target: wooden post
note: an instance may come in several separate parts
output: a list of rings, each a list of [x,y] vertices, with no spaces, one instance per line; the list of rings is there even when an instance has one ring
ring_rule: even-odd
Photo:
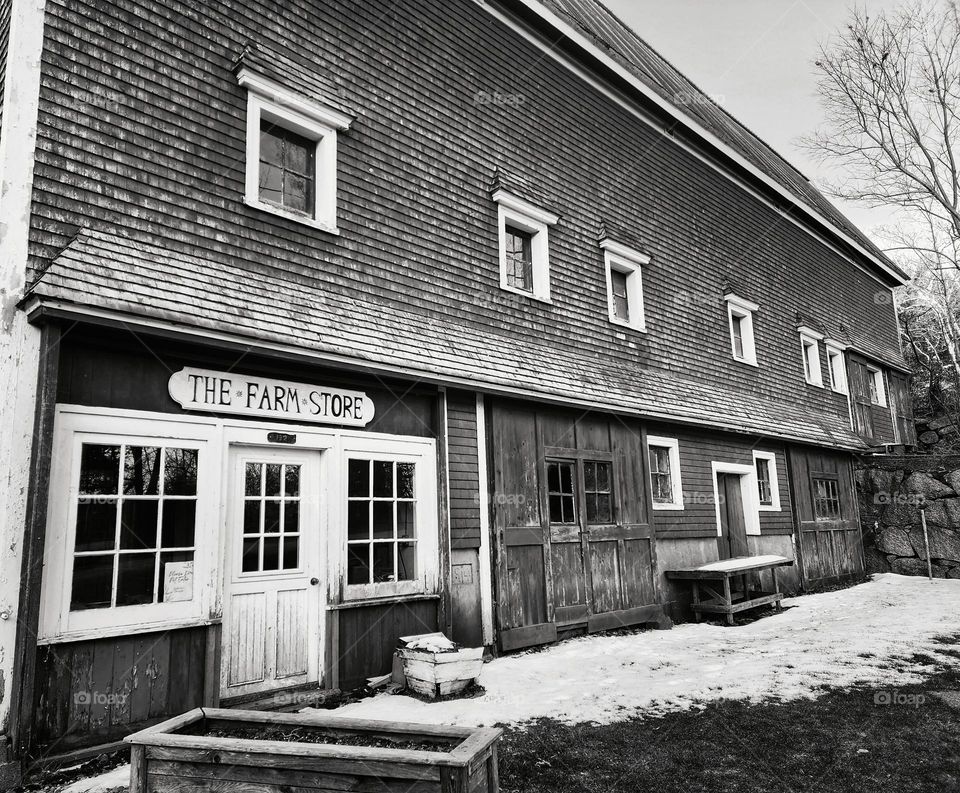
[[[40,354],[33,449],[32,453],[19,599],[19,608],[10,715],[12,746],[15,756],[23,758],[32,747],[37,649],[36,639],[39,628],[40,598],[46,527],[59,363],[61,328],[55,324],[46,324],[41,329]]]
[[[144,746],[139,746],[135,745],[130,747],[130,789],[129,793],[146,793],[146,770],[147,766],[146,757],[146,750]]]
[[[731,591],[730,578],[727,574],[723,576],[724,596],[725,603],[728,607],[732,605],[732,596]],[[734,618],[732,613],[726,613],[726,623],[731,626],[734,625]]]
[[[923,503],[920,508],[921,518],[928,571],[928,579],[932,581],[933,580],[932,569],[932,562],[930,554],[930,548],[929,544],[927,523],[925,511],[927,506]]]

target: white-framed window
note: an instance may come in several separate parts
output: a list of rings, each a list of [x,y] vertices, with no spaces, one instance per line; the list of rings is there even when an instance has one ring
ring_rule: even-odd
[[[108,635],[112,633],[197,623],[209,608],[207,597],[212,554],[217,553],[217,495],[213,486],[220,461],[209,425],[61,413],[57,417],[56,444],[61,451],[52,468],[40,629],[40,640],[71,636]]]
[[[343,546],[343,594],[345,601],[416,594],[434,591],[438,578],[438,524],[436,500],[436,465],[435,448],[430,443],[402,442],[388,443],[378,439],[352,438],[343,450],[345,535]]]
[[[642,266],[650,263],[650,256],[609,239],[603,239],[600,244],[604,252],[605,272],[608,300],[608,313],[611,322],[640,331],[646,331],[642,276]]]
[[[868,391],[871,403],[878,406],[885,407],[887,403],[886,398],[886,391],[883,371],[878,367],[868,364],[865,367],[866,370]]]
[[[844,347],[838,343],[827,340],[825,343],[828,370],[831,390],[837,393],[847,394],[847,379],[844,352]]]
[[[337,233],[337,132],[349,129],[352,119],[338,110],[297,94],[272,80],[242,68],[238,74],[239,84],[248,91],[247,110],[245,188],[244,202],[248,205],[332,233]]]
[[[732,355],[735,360],[754,366],[758,365],[756,353],[753,316],[760,309],[757,304],[739,297],[731,292],[724,296],[727,306]]]
[[[822,370],[820,356],[820,341],[824,339],[823,335],[807,327],[801,327],[799,331],[801,344],[801,351],[805,383],[819,387],[823,387]]]
[[[682,510],[684,507],[678,439],[655,436],[648,436],[647,441],[649,453],[652,494],[652,505],[654,510]]]
[[[753,454],[758,490],[758,507],[760,511],[780,511],[781,507],[776,457],[775,453],[755,450]]]
[[[500,282],[501,288],[546,302],[550,301],[549,227],[558,223],[559,217],[499,188],[492,196],[498,207]]]

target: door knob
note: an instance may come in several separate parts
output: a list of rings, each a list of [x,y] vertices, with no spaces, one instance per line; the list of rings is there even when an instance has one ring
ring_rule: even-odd
[[[314,577],[310,579],[310,585],[315,586],[319,584],[319,579],[315,577]]]

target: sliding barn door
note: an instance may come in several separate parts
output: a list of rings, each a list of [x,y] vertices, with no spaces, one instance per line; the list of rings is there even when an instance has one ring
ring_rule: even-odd
[[[532,409],[499,402],[492,409],[494,489],[493,515],[498,537],[500,644],[506,650],[555,640],[558,631],[573,629],[603,630],[660,619],[661,612],[655,578],[655,544],[647,507],[649,500],[642,428],[593,416]]]

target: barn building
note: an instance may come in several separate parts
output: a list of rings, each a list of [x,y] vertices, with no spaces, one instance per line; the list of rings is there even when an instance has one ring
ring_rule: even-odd
[[[852,472],[853,455],[878,446],[913,443],[907,377],[892,298],[906,276],[789,164],[709,99],[595,0],[319,0],[208,2],[190,0],[0,1],[2,237],[2,445],[0,599],[0,767],[8,784],[22,763],[111,743],[137,728],[200,704],[267,703],[332,688],[350,689],[387,670],[399,636],[442,629],[460,642],[506,652],[585,632],[689,618],[689,593],[664,571],[731,557],[768,554],[796,560],[780,579],[791,592],[857,577],[864,565]]]

